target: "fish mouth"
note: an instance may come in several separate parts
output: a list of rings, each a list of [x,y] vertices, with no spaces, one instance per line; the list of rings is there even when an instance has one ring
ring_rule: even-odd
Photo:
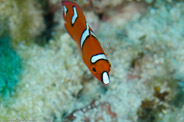
[[[101,76],[101,81],[102,79],[103,84],[108,85],[110,83],[110,79],[108,73],[105,71],[104,71]]]

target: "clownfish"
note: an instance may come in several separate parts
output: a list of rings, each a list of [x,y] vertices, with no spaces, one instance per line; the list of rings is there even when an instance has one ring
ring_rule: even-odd
[[[75,3],[70,1],[62,1],[63,9],[63,16],[65,23],[64,22],[65,28],[68,33],[77,44],[81,55],[84,62],[92,74],[100,81],[105,85],[107,85],[110,83],[110,79],[109,74],[111,66],[110,62],[108,61],[106,56],[98,40],[90,26],[89,26],[81,9],[78,4]]]

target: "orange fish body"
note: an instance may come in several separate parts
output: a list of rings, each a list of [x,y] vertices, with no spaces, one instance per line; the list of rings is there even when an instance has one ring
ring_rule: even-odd
[[[94,33],[88,24],[83,13],[81,8],[76,3],[68,1],[62,1],[63,9],[63,17],[65,21],[65,27],[70,36],[75,40],[78,45],[78,46],[84,62],[94,76],[104,84],[107,85],[110,83],[110,79],[109,75],[110,69],[110,64],[106,57],[106,56],[101,46]]]

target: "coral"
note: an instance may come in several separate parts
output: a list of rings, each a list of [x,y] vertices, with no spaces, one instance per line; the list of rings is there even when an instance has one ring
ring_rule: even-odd
[[[113,1],[109,0],[105,1],[93,0],[92,2],[94,6],[98,8],[103,9],[107,7],[112,6],[113,7],[118,5],[122,3],[124,1],[120,0],[117,0]]]
[[[45,28],[41,33],[36,39],[37,40],[36,42],[41,45],[47,44],[51,39],[55,38],[56,32],[56,26],[58,29],[58,24],[62,23],[62,25],[64,24],[63,23],[61,19],[62,18],[61,16],[62,8],[61,10],[62,4],[61,6],[61,1],[45,0],[46,1],[39,0],[39,5],[40,3],[43,12],[43,16],[45,25]],[[63,26],[59,26],[60,30],[59,33],[60,33],[63,27]]]
[[[74,96],[76,95],[81,88],[80,81],[81,80],[79,76],[83,76],[82,72],[78,72],[83,69],[87,70],[82,63],[80,57],[73,46],[75,43],[70,39],[68,35],[63,35],[60,41],[51,41],[47,47],[48,48],[44,48],[34,44],[30,44],[28,47],[22,44],[17,47],[17,53],[21,56],[24,61],[23,64],[25,68],[22,72],[22,76],[21,81],[17,87],[16,95],[16,99],[13,103],[9,105],[9,108],[5,106],[1,106],[1,110],[6,112],[0,112],[0,119],[7,119],[12,118],[29,120],[42,121],[51,121],[60,120],[63,114],[70,109],[75,108],[72,103],[76,100]],[[70,58],[66,57],[67,54]],[[11,108],[11,111],[8,110]]]
[[[10,118],[22,119],[34,121],[61,121],[65,120],[72,121],[144,121],[154,119],[154,121],[166,121],[173,120],[183,121],[183,104],[179,99],[183,100],[184,62],[184,44],[183,37],[184,3],[179,0],[175,1],[169,0],[164,1],[160,0],[145,0],[141,2],[130,2],[123,10],[121,1],[117,0],[112,6],[112,1],[105,3],[102,1],[90,1],[93,3],[101,3],[103,12],[100,11],[90,12],[94,9],[89,1],[77,1],[84,9],[90,24],[94,25],[95,33],[103,47],[112,65],[112,69],[110,73],[111,81],[110,86],[104,86],[92,76],[83,62],[77,50],[77,45],[64,30],[63,24],[63,20],[61,20],[57,27],[51,30],[54,33],[53,38],[56,40],[50,40],[46,46],[42,47],[34,43],[27,45],[20,40],[22,39],[21,32],[15,30],[25,31],[24,38],[33,38],[41,33],[40,29],[44,26],[43,21],[42,10],[32,1],[24,1],[19,5],[17,0],[15,1],[5,1],[0,6],[1,10],[4,10],[5,16],[1,17],[0,21],[5,24],[0,24],[3,28],[0,34],[5,34],[8,29],[12,34],[12,40],[16,40],[21,42],[16,46],[16,52],[20,55],[23,60],[22,64],[24,68],[21,79],[16,89],[14,101],[7,105],[1,104],[0,118],[6,120]],[[27,21],[31,20],[30,24],[33,28],[25,24],[26,29],[23,28],[24,16]],[[17,78],[17,73],[12,70],[10,77]],[[11,5],[14,6],[12,14],[6,7]],[[11,64],[18,60],[14,60],[8,64],[12,67],[20,65]],[[105,13],[113,11],[107,19]],[[122,11],[126,11],[127,16],[120,15]],[[54,19],[62,19],[61,14],[60,16],[54,16]],[[147,9],[139,9],[145,5]],[[17,22],[13,25],[13,18]],[[50,0],[54,3],[58,0]],[[27,8],[24,5],[30,3]],[[128,17],[128,13],[133,15]],[[3,47],[3,51],[10,51],[4,49]],[[13,53],[15,57],[18,54]],[[4,61],[3,65],[8,63]],[[5,27],[9,27],[6,31]],[[17,15],[21,16],[19,19]],[[29,14],[23,14],[24,12]]]
[[[41,33],[45,26],[43,21],[42,12],[38,5],[35,1],[25,0],[13,0],[15,1],[8,0],[4,0],[6,1],[2,1],[0,5],[0,16],[7,19],[5,20],[8,21],[9,29],[10,27],[10,32],[13,38],[13,41],[29,40],[31,40],[33,39]],[[30,41],[26,41],[28,42]]]
[[[149,77],[155,75],[160,78],[164,76],[166,80],[172,79],[166,74],[174,73],[178,75],[178,69],[183,68],[181,67],[179,68],[179,64],[183,59],[179,58],[178,56],[180,55],[178,51],[181,50],[182,52],[182,46],[180,45],[183,45],[182,38],[182,31],[183,25],[181,19],[180,19],[183,12],[182,8],[183,4],[178,4],[174,7],[168,11],[164,6],[159,9],[160,10],[151,9],[149,14],[145,17],[137,22],[129,24],[129,25],[125,32],[134,45],[133,50],[138,52],[135,53],[139,54],[143,53],[142,64],[144,65],[143,72],[142,74],[145,79],[148,75]],[[154,71],[154,67],[158,67],[158,65],[160,69]],[[176,79],[175,75],[169,75],[172,76]],[[151,62],[149,64],[145,63],[147,62]],[[129,28],[134,28],[132,29],[127,29]],[[160,70],[158,75],[158,70]],[[177,51],[174,49],[178,49]],[[176,13],[178,14],[173,14]],[[145,71],[145,76],[144,74]]]
[[[20,79],[19,80],[19,75],[21,71],[21,65],[20,58],[15,51],[11,48],[10,43],[10,37],[8,36],[1,36],[0,39],[0,97],[2,98],[6,98],[6,99],[13,95],[15,91],[15,88],[17,84]]]
[[[178,90],[177,85],[179,81],[183,81],[183,76],[184,72],[183,67],[183,57],[180,56],[183,54],[183,47],[184,45],[182,37],[183,29],[184,26],[181,18],[184,18],[183,13],[184,11],[183,6],[184,6],[183,2],[176,3],[172,3],[176,5],[171,7],[171,4],[165,4],[157,9],[153,8],[150,8],[150,12],[145,16],[140,19],[135,21],[128,25],[125,32],[128,38],[132,41],[133,45],[132,50],[137,54],[132,57],[132,63],[131,65],[133,69],[131,74],[134,74],[134,79],[137,78],[144,81],[149,87],[153,87],[154,85],[158,85],[164,89],[168,89],[169,93],[168,97],[169,97],[170,104],[167,104],[167,108],[161,116],[168,116],[169,112],[172,111],[173,105],[179,104],[180,107],[184,105],[178,101],[180,97],[182,100],[182,92]],[[148,115],[159,115],[159,108],[154,109],[156,108],[152,107],[154,108],[153,113]],[[155,118],[158,122],[162,117],[158,116]],[[158,93],[154,95],[161,97]],[[177,119],[179,120],[183,118],[182,117]],[[175,103],[171,102],[175,100]],[[162,119],[166,122],[167,120]]]
[[[117,116],[116,113],[112,112],[111,107],[109,103],[101,103],[97,105],[94,100],[92,103],[88,105],[83,108],[73,111],[72,113],[67,116],[66,116],[64,120],[66,121],[70,121],[68,120],[73,121],[71,120],[79,121],[83,121],[87,122],[91,120],[86,116],[85,116],[88,111],[92,111],[92,109],[98,109],[102,111],[103,112],[104,112],[109,116],[111,116],[109,117],[113,119],[110,121],[115,121]],[[104,115],[96,114],[94,118],[96,118],[95,121],[103,121],[106,119],[102,116]],[[83,119],[77,120],[76,119],[78,116],[78,114],[84,114],[83,117]]]
[[[152,99],[152,100],[147,99],[143,101],[142,102],[140,108],[138,110],[138,114],[139,118],[138,121],[143,122],[148,122],[146,121],[153,122],[156,120],[158,120],[159,116],[166,114],[166,113],[169,108],[168,105],[169,107],[169,101],[168,97],[167,97],[169,93],[167,92],[169,91],[163,91],[162,93],[160,87],[156,86],[158,87],[155,87],[154,96]]]
[[[179,122],[183,122],[184,120],[184,116],[183,118],[184,112],[184,108],[183,107],[179,109],[175,109],[171,111],[167,112],[168,113],[159,120],[157,121],[169,122],[167,121],[172,122],[176,122],[174,121]]]

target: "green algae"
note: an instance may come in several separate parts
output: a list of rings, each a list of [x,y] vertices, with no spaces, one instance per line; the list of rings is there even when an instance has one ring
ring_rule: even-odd
[[[21,62],[20,58],[12,48],[11,49],[10,42],[10,37],[8,36],[4,36],[0,37],[0,97],[3,98],[9,98],[14,93],[15,89],[16,86],[19,80],[19,75],[21,71]]]

